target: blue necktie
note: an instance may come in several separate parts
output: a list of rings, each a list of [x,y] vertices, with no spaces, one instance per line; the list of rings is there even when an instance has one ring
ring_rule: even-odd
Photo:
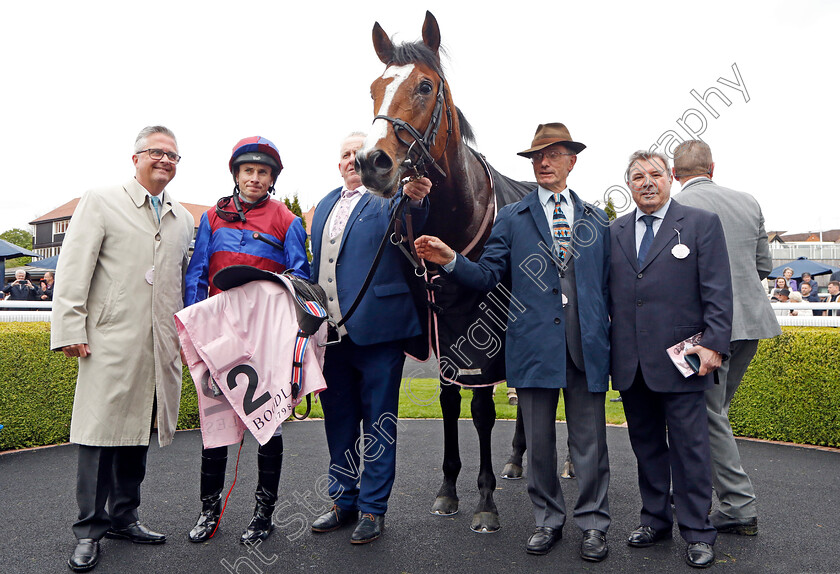
[[[159,197],[155,196],[150,196],[150,200],[152,205],[154,209],[155,214],[157,218],[158,222],[160,222],[160,215],[159,210],[161,201]]]
[[[553,215],[552,232],[555,242],[555,250],[561,261],[565,262],[571,240],[571,229],[565,216],[562,210],[562,203],[566,199],[559,193],[554,193],[555,208]]]
[[[643,265],[654,238],[654,234],[652,226],[656,218],[652,215],[645,215],[640,218],[646,224],[646,229],[641,242],[637,256],[639,267]]]

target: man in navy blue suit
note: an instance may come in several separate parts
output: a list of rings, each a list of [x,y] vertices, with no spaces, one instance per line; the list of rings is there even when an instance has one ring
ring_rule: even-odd
[[[372,282],[355,312],[339,332],[342,341],[326,349],[324,368],[327,389],[320,394],[330,455],[329,492],[335,505],[312,523],[311,530],[317,533],[329,532],[350,524],[357,524],[350,540],[356,545],[371,542],[382,534],[387,506],[395,475],[398,398],[404,359],[404,340],[421,333],[421,326],[402,268],[401,254],[394,245],[388,244]],[[312,227],[312,277],[326,290],[329,314],[337,321],[349,309],[362,287],[399,195],[389,201],[366,191],[355,168],[355,153],[364,144],[365,133],[353,133],[342,142],[339,167],[345,185],[330,192],[316,207]],[[428,212],[428,200],[424,199],[431,189],[431,182],[424,178],[405,185],[404,193],[411,198],[412,219],[417,230],[422,227]]]
[[[674,507],[681,535],[687,541],[686,560],[690,566],[704,568],[713,565],[716,531],[708,516],[712,495],[711,464],[705,393],[715,382],[714,372],[728,353],[733,309],[729,260],[722,226],[717,214],[682,205],[670,198],[672,177],[666,156],[642,151],[632,154],[626,176],[637,209],[613,222],[611,238],[610,303],[612,323],[611,370],[613,388],[621,391],[631,444],[637,459],[642,508],[639,527],[630,534],[627,545],[643,548],[672,537],[673,522],[669,491],[673,480]],[[686,379],[671,360],[666,349],[698,333],[703,333],[699,343],[686,352],[699,356],[699,371]]]
[[[610,522],[608,499],[609,465],[606,441],[605,406],[609,366],[609,326],[607,288],[610,261],[609,220],[603,210],[585,202],[567,186],[567,177],[576,164],[577,156],[587,146],[572,139],[566,126],[560,123],[540,124],[529,149],[518,154],[531,160],[538,187],[520,201],[501,208],[479,261],[475,263],[458,254],[437,238],[423,235],[416,242],[418,255],[443,267],[455,281],[477,290],[490,291],[507,275],[511,276],[512,298],[506,336],[506,372],[509,386],[516,387],[528,448],[528,490],[532,503],[536,528],[526,544],[526,553],[546,555],[560,537],[567,517],[557,469],[556,433],[555,420],[560,391],[563,390],[570,451],[580,489],[574,511],[575,523],[583,531],[579,556],[588,561],[602,561],[608,554],[606,535]]]

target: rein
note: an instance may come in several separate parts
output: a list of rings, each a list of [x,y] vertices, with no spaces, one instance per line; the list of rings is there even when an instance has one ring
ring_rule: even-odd
[[[384,253],[384,249],[392,235],[392,228],[394,228],[397,215],[409,200],[408,196],[403,195],[392,212],[390,220],[382,239],[378,247],[376,254],[359,292],[347,312],[343,315],[342,319],[336,322],[331,318],[327,319],[328,324],[337,332],[337,339],[333,340],[328,340],[319,346],[330,346],[339,343],[341,339],[338,329],[345,324],[357,309],[363,297],[370,285]]]
[[[375,116],[374,120],[383,119],[391,123],[397,138],[401,143],[409,148],[402,166],[414,172],[414,177],[421,177],[427,174],[427,164],[433,168],[445,179],[446,174],[431,153],[431,149],[434,145],[440,127],[445,100],[444,93],[444,80],[440,75],[435,105],[424,133],[422,134],[415,128],[401,119],[380,114]],[[451,107],[447,104],[446,111],[448,128],[445,149],[448,145],[449,140],[452,133],[452,116]],[[411,143],[403,139],[400,133],[401,129],[405,131],[414,139]],[[412,151],[416,152],[412,160]]]

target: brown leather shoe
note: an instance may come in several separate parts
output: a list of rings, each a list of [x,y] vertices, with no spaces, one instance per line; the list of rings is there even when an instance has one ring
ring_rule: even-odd
[[[336,530],[344,526],[352,524],[356,522],[358,517],[358,510],[346,510],[334,504],[332,508],[326,513],[317,518],[313,523],[311,527],[312,532],[317,533],[324,533]]]
[[[384,530],[384,515],[374,515],[370,513],[363,513],[360,517],[354,531],[351,536],[351,544],[365,544],[373,541],[379,538],[382,534]]]

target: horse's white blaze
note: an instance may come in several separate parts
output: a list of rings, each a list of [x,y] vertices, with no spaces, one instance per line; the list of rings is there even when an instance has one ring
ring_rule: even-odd
[[[393,81],[389,83],[386,87],[381,107],[375,111],[375,115],[388,115],[393,117],[390,108],[394,97],[401,84],[410,76],[414,69],[414,64],[399,66],[391,66],[386,69],[382,76],[383,79],[393,78]],[[390,123],[383,119],[375,119],[364,143],[363,150],[366,153],[373,149],[379,141],[387,136],[387,129]]]

